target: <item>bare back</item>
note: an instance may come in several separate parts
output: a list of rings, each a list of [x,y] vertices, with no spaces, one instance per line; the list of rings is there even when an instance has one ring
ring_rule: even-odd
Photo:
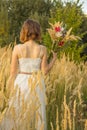
[[[37,43],[26,43],[24,44],[19,44],[18,46],[18,50],[17,48],[18,52],[17,51],[18,55],[18,58],[42,58],[43,54],[43,49],[42,51],[43,47],[42,45],[38,45]]]

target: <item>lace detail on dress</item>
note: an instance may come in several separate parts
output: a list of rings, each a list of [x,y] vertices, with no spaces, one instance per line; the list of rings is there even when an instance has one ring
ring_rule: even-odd
[[[36,71],[40,70],[41,60],[40,58],[35,59],[29,58],[22,58],[20,59],[19,60],[19,71],[22,72],[29,72],[27,73]]]
[[[21,57],[20,59],[19,57],[19,72],[27,72],[27,73],[36,71],[40,70],[41,64],[41,60],[40,56],[41,54],[42,48],[40,45],[40,50],[39,57],[37,58],[27,58],[29,57],[23,58],[22,50],[21,52],[20,46],[21,45],[18,46]],[[27,50],[27,45],[26,48]]]

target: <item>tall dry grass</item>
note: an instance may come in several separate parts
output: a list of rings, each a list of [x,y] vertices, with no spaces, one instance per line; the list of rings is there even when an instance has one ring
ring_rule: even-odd
[[[86,130],[87,128],[87,64],[81,63],[79,65],[73,62],[75,61],[70,61],[69,58],[64,55],[61,58],[56,61],[54,66],[47,76],[43,77],[45,78],[47,101],[47,125],[47,130]],[[10,67],[11,59],[12,49],[9,45],[9,47],[1,48],[0,51],[0,120],[2,120],[7,108],[8,108],[8,103],[9,95],[7,90],[6,89],[6,84],[8,80]],[[19,128],[15,128],[17,127],[15,126],[14,130],[18,130],[22,129],[22,126],[26,125],[28,122],[30,118],[29,115],[29,111],[28,111],[28,115],[26,119],[18,118],[20,122],[20,124]],[[26,105],[23,104],[22,111],[26,111],[29,110]],[[15,119],[14,109],[12,107],[13,118]],[[30,130],[29,125],[27,129],[26,127],[26,130]],[[41,130],[43,129],[43,124],[41,127]]]
[[[84,130],[84,124],[87,117],[87,101],[86,103],[87,95],[87,81],[87,64],[81,63],[78,65],[73,62],[75,61],[70,61],[68,57],[67,59],[64,54],[61,59],[60,57],[60,60],[57,60],[54,67],[53,67],[51,71],[46,78],[47,96],[48,97],[47,100],[48,103],[47,108],[48,125],[48,129],[50,129],[50,122],[54,123],[53,124],[52,129],[67,130]],[[56,121],[56,111],[58,108],[58,117],[59,117],[57,122],[59,123],[57,124]],[[60,125],[58,126],[57,126],[58,124]]]

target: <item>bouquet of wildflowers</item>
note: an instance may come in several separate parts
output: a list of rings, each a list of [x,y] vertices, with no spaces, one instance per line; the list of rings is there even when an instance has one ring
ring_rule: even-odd
[[[81,38],[72,34],[71,35],[72,30],[72,26],[69,30],[66,30],[66,28],[63,23],[64,22],[55,22],[55,24],[49,23],[51,26],[51,28],[47,29],[53,43],[52,42],[52,47],[51,47],[54,52],[59,52],[59,50],[61,50],[66,44],[67,43],[70,41],[72,41],[76,40],[74,41],[81,40]]]

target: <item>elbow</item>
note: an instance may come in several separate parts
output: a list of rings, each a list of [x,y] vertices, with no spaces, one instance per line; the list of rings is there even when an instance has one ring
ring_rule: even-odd
[[[17,75],[17,71],[15,70],[11,70],[10,72],[10,76],[13,77],[15,77]]]
[[[44,75],[47,75],[48,73],[49,72],[44,72]]]
[[[12,72],[11,71],[10,76],[11,78],[15,78],[17,74],[18,73]]]
[[[48,73],[48,68],[44,68],[46,69],[42,70],[42,73],[45,75],[49,74]]]
[[[46,69],[44,73],[46,76],[48,73],[48,69]]]

